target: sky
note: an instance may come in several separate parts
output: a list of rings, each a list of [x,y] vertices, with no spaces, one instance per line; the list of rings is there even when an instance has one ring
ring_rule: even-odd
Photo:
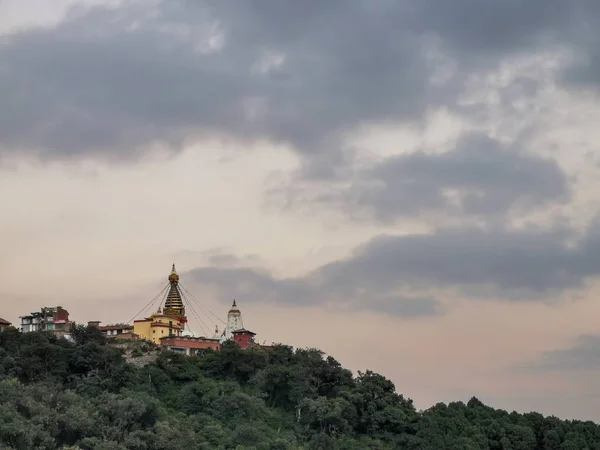
[[[320,348],[354,371],[370,369],[385,375],[420,408],[475,396],[487,404],[504,409],[600,421],[600,284],[600,154],[596,147],[600,137],[600,3],[593,0],[401,0],[308,0],[301,2],[286,0],[0,0],[0,316],[11,321],[43,306],[63,305],[76,321],[124,322],[139,314],[164,287],[173,262],[195,305],[189,324],[196,334],[207,334],[224,319],[234,297],[259,341]]]

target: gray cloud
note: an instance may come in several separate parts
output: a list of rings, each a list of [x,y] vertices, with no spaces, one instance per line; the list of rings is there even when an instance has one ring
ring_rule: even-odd
[[[536,370],[573,371],[596,371],[600,370],[600,335],[581,335],[572,346],[568,348],[552,350],[541,355],[540,359],[532,364],[529,365],[525,368]]]
[[[294,2],[286,2],[285,10],[273,3],[268,9],[261,3],[205,2],[165,1],[152,4],[133,2],[121,8],[80,10],[56,28],[21,31],[3,39],[0,46],[0,93],[4,105],[0,123],[0,145],[11,149],[34,148],[64,156],[113,150],[121,153],[157,142],[177,147],[200,136],[223,135],[248,140],[263,138],[292,143],[299,149],[308,152],[320,151],[326,137],[356,123],[391,116],[410,116],[425,108],[426,63],[419,52],[419,42],[398,27],[384,36],[378,28],[385,12],[377,8],[367,12],[358,5],[305,3],[301,12]],[[222,47],[210,49],[211,43],[222,39]],[[275,64],[278,57],[286,58],[280,67]],[[365,33],[355,33],[358,23]]]
[[[439,0],[426,0],[413,9],[413,20],[420,25],[418,29],[425,32],[434,32],[443,38],[449,48],[455,53],[485,61],[516,51],[524,51],[557,43],[564,44],[565,40],[572,38],[573,30],[584,16],[597,18],[598,8],[592,0],[576,0],[572,2],[565,2],[561,0],[535,0],[524,2],[517,0],[510,0],[500,3],[490,0],[460,0],[450,3]]]
[[[0,97],[4,100],[0,118],[0,147],[8,151],[36,150],[46,157],[90,154],[126,158],[157,142],[177,148],[202,136],[221,136],[249,140],[265,138],[293,144],[305,154],[339,153],[336,136],[344,129],[385,120],[416,120],[428,106],[451,103],[461,88],[465,71],[493,63],[512,52],[534,51],[559,43],[583,42],[573,30],[582,16],[588,21],[596,20],[597,4],[586,0],[567,2],[557,0],[504,2],[463,0],[451,4],[440,0],[415,0],[407,2],[373,1],[292,2],[270,1],[253,2],[164,0],[153,2],[125,1],[121,7],[78,8],[55,28],[22,30],[0,39]],[[438,36],[445,52],[457,62],[458,72],[443,86],[428,83],[439,63],[428,56],[426,35]],[[315,166],[313,175],[328,174],[324,167]],[[337,159],[325,158],[325,165]]]
[[[458,287],[465,291],[472,287],[490,286],[499,297],[512,291],[520,291],[537,299],[540,294],[552,294],[570,288],[579,287],[590,271],[597,271],[600,261],[596,261],[594,267],[585,268],[581,263],[587,254],[587,249],[569,250],[564,242],[570,232],[560,229],[547,231],[538,229],[511,231],[502,228],[486,231],[476,228],[457,229],[443,229],[432,235],[390,236],[381,236],[358,248],[350,259],[327,264],[318,270],[318,275],[329,285],[343,285],[350,281],[367,289],[381,289],[392,286],[407,286],[423,289],[429,287]]]
[[[512,210],[520,212],[552,203],[567,203],[570,199],[570,190],[567,177],[555,161],[530,154],[515,146],[507,146],[484,135],[476,133],[469,133],[460,139],[455,149],[449,152],[436,154],[421,152],[391,157],[373,167],[361,170],[354,174],[351,183],[341,180],[342,189],[332,189],[331,182],[324,185],[308,183],[300,190],[297,185],[274,189],[271,193],[278,202],[282,195],[288,203],[301,202],[315,206],[332,204],[346,210],[353,216],[369,216],[385,222],[393,221],[404,216],[413,216],[428,212],[442,212],[453,215],[466,215],[490,217],[501,216]]]
[[[354,311],[366,310],[405,317],[417,317],[442,314],[443,308],[437,300],[429,296],[414,296],[394,293],[393,289],[365,290],[357,284],[350,283],[343,286],[320,283],[310,277],[290,278],[285,279],[276,278],[269,272],[259,268],[249,267],[201,267],[188,272],[184,277],[192,284],[215,289],[220,299],[227,302],[234,298],[242,299],[246,302],[255,302],[276,303],[286,305],[304,306],[319,305],[339,310]]]
[[[322,266],[303,277],[278,279],[267,271],[251,267],[204,267],[193,270],[188,276],[193,282],[213,287],[223,299],[237,297],[250,300],[300,305],[326,304],[349,309],[366,309],[408,316],[439,313],[443,310],[434,298],[413,293],[452,288],[474,295],[485,293],[499,299],[527,301],[549,301],[567,290],[581,288],[587,279],[600,274],[600,222],[594,222],[574,246],[567,243],[577,236],[571,229],[558,227],[547,230],[532,228],[513,230],[499,228],[486,230],[474,228],[440,229],[434,234],[401,236],[380,236],[358,247],[349,257]]]

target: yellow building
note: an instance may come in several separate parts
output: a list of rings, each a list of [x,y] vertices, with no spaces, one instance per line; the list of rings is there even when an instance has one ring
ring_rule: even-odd
[[[187,321],[185,314],[185,310],[178,284],[180,282],[173,263],[172,271],[168,278],[170,285],[163,309],[147,318],[134,321],[134,334],[138,335],[140,339],[147,340],[159,345],[161,337],[176,336],[181,336],[183,330]]]

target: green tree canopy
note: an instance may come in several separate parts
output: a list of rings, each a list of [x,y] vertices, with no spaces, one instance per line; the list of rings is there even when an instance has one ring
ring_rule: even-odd
[[[401,394],[390,380],[369,370],[353,375],[332,357],[316,349],[295,349],[281,344],[269,350],[259,347],[243,350],[230,341],[225,344],[222,351],[207,351],[196,357],[188,357],[169,352],[160,352],[148,344],[129,343],[136,348],[129,353],[106,342],[96,329],[80,326],[74,329],[74,343],[43,333],[21,333],[12,328],[0,334],[0,449],[145,450],[206,449],[282,450],[303,449],[361,450],[365,449],[482,450],[600,450],[600,427],[593,422],[565,421],[535,413],[521,414],[494,409],[473,398],[466,402],[439,403],[424,411],[417,412],[412,401]],[[135,364],[136,358],[144,359],[145,364]]]

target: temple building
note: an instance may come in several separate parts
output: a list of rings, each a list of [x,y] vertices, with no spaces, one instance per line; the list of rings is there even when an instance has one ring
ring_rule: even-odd
[[[157,344],[161,345],[161,338],[168,337],[180,337],[184,331],[187,320],[181,294],[179,287],[179,277],[173,264],[171,273],[168,278],[170,285],[168,293],[163,308],[147,318],[139,320],[134,320],[133,334],[137,335],[141,339],[147,340]]]
[[[227,325],[221,336],[221,341],[232,340],[244,349],[252,346],[257,345],[254,340],[255,333],[244,328],[241,312],[238,307],[235,298],[227,316]],[[218,327],[215,332],[218,333]]]
[[[179,283],[180,279],[173,264],[171,272],[168,278],[169,285],[164,288],[168,289],[162,308],[150,316],[143,319],[133,321],[133,330],[126,324],[102,327],[99,322],[93,322],[93,326],[100,328],[107,337],[137,339],[146,340],[158,345],[163,348],[190,356],[195,355],[204,350],[219,350],[224,341],[231,340],[244,349],[258,345],[254,340],[255,333],[244,328],[241,312],[234,298],[231,308],[228,312],[225,326],[222,332],[216,327],[212,337],[201,336],[197,337],[190,332],[185,330],[187,320],[184,302],[189,300],[183,297]],[[191,312],[197,315],[190,303]]]
[[[232,331],[233,337],[233,341],[238,344],[240,348],[245,349],[255,345],[257,345],[254,340],[255,333],[246,329],[242,328],[237,330]]]
[[[227,324],[223,334],[223,340],[233,339],[233,331],[243,329],[243,323],[241,311],[238,309],[237,304],[234,298],[232,306],[228,312],[227,319]]]

